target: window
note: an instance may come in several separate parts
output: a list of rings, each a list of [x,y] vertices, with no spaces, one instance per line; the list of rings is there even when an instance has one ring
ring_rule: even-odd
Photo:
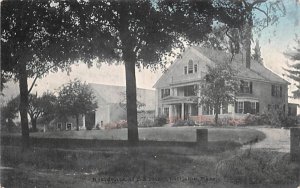
[[[256,107],[256,103],[255,102],[251,102],[251,109],[253,110],[254,109],[255,111]]]
[[[198,68],[196,63],[195,65],[194,63],[194,73],[197,73]]]
[[[235,103],[235,113],[248,114],[255,114],[259,113],[259,102],[245,101],[240,101]]]
[[[169,115],[169,108],[164,108],[164,115],[168,117]]]
[[[189,86],[185,86],[184,89],[184,96],[196,96],[197,90],[198,89],[197,85],[193,85]]]
[[[163,98],[169,96],[170,96],[170,89],[161,89],[161,98]]]
[[[189,60],[188,65],[188,74],[192,74],[193,72],[193,61],[191,60]]]
[[[66,125],[67,129],[67,130],[71,130],[72,126],[72,123],[67,123],[67,127]]]
[[[187,74],[187,66],[185,66],[184,69],[184,74]]]
[[[276,85],[272,85],[271,90],[271,96],[278,97],[282,97],[282,86]]]
[[[205,115],[213,115],[213,109],[210,105],[206,104],[208,105],[203,105],[202,108],[202,114]]]
[[[256,114],[256,102],[251,102],[251,110],[250,114]]]
[[[244,102],[238,102],[238,107],[237,112],[239,113],[243,113],[244,111]]]
[[[62,123],[57,123],[57,129],[61,129],[62,127]]]
[[[240,87],[240,93],[247,93],[252,94],[252,82],[248,82],[248,81],[241,80]]]

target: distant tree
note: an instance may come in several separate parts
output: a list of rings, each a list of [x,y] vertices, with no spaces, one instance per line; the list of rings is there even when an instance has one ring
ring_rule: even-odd
[[[10,131],[14,125],[13,119],[14,120],[17,116],[17,114],[19,110],[19,104],[20,100],[18,95],[17,97],[13,98],[9,101],[8,102],[5,106],[1,107],[1,126],[6,125],[7,129]]]
[[[236,78],[236,70],[233,69],[229,63],[221,63],[214,66],[207,66],[207,73],[205,77],[205,81],[200,88],[200,103],[203,107],[213,109],[215,114],[215,124],[218,125],[218,116],[220,112],[222,106],[226,106],[229,104],[234,104],[235,100],[235,94],[238,90],[238,81]]]
[[[297,82],[297,86],[296,84],[297,89],[294,91],[293,92],[295,98],[300,98],[300,39],[298,38],[296,38],[297,46],[292,49],[291,49],[284,53],[285,55],[293,61],[297,62],[289,66],[289,69],[285,69],[288,73],[289,74],[288,76],[296,82]]]
[[[251,59],[251,44],[253,40],[253,32],[260,32],[265,28],[278,22],[280,16],[285,15],[285,11],[284,0],[269,1],[267,0],[242,0],[238,1],[234,0],[227,1],[219,0],[215,0],[214,5],[217,9],[221,10],[218,18],[221,23],[223,23],[222,28],[221,34],[214,36],[221,38],[221,39],[225,37],[228,46],[227,48],[231,48],[231,53],[245,52],[245,56],[246,66],[249,67]]]
[[[51,118],[53,118],[55,113],[56,97],[54,94],[47,92],[49,93],[45,93],[41,96],[40,97],[35,94],[30,94],[29,97],[29,104],[28,113],[31,119],[32,126],[32,130],[33,132],[37,131],[37,120],[39,119],[43,119],[43,120]]]
[[[71,116],[72,116],[77,119],[76,120],[76,129],[79,130],[79,116],[87,114],[93,111],[97,108],[97,103],[95,100],[95,96],[92,89],[85,83],[84,83],[79,80],[75,79],[74,81],[71,81],[61,87],[58,95],[57,102],[58,105],[57,108],[58,115]]]
[[[254,48],[253,49],[254,53],[252,55],[253,60],[257,61],[258,63],[263,64],[263,58],[261,56],[261,50],[260,50],[261,48],[259,44],[259,40],[256,40],[256,43]]]

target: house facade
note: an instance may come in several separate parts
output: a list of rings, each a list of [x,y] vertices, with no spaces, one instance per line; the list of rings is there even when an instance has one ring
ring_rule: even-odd
[[[116,121],[125,120],[127,119],[126,112],[126,86],[119,86],[99,84],[90,83],[89,85],[94,92],[97,101],[98,107],[95,112],[90,114],[86,115],[85,119],[86,123],[91,123],[96,126],[99,125],[100,127],[108,123]],[[143,111],[152,112],[154,115],[155,107],[155,91],[148,89],[137,88],[137,94],[138,112]]]
[[[156,116],[164,115],[168,117],[170,122],[172,123],[178,120],[184,120],[191,119],[200,122],[210,121],[215,113],[214,110],[204,105],[198,105],[200,92],[197,92],[206,79],[207,65],[213,66],[218,63],[231,62],[232,67],[238,72],[236,76],[240,83],[240,88],[239,92],[235,94],[236,100],[235,104],[224,105],[220,111],[220,117],[230,117],[237,119],[244,117],[247,114],[261,114],[273,108],[282,110],[286,115],[288,111],[288,82],[268,69],[258,62],[252,61],[248,69],[245,64],[245,57],[241,54],[235,55],[232,59],[231,55],[224,52],[200,47],[190,47],[171,65],[166,73],[161,76],[154,86],[156,90]]]

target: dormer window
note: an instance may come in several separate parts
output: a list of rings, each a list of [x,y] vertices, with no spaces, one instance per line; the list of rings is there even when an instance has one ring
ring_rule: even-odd
[[[193,61],[191,60],[189,60],[188,65],[188,74],[192,74],[193,72]]]
[[[245,93],[252,94],[252,82],[241,80],[240,87],[240,93]]]
[[[198,72],[198,68],[197,64],[194,64],[192,60],[189,60],[188,65],[189,66],[184,66],[184,74],[190,74],[197,73]]]

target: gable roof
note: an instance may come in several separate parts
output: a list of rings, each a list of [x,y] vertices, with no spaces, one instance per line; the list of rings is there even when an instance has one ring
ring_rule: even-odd
[[[167,87],[171,84],[184,83],[191,82],[196,82],[201,80],[205,74],[207,68],[206,65],[213,65],[217,63],[223,63],[232,58],[231,55],[223,51],[215,50],[198,46],[194,46],[189,48],[182,54],[182,58],[177,58],[174,62],[169,68],[166,73],[162,75],[160,79],[157,81],[153,87],[158,88]],[[238,72],[237,77],[244,79],[257,80],[255,81],[269,82],[283,84],[290,84],[288,82],[261,64],[251,59],[251,65],[250,69],[245,67],[245,58],[242,54],[238,54],[233,57],[232,65]],[[183,68],[189,60],[190,59],[198,63],[198,67],[199,73],[195,74],[183,74]]]
[[[108,85],[100,84],[91,83],[87,84],[92,88],[97,99],[98,103],[98,105],[109,104],[118,104],[121,102],[125,102],[126,94],[126,87],[124,86]],[[137,88],[137,100],[142,103],[146,105],[143,109],[146,110],[154,110],[155,108],[155,90]]]

